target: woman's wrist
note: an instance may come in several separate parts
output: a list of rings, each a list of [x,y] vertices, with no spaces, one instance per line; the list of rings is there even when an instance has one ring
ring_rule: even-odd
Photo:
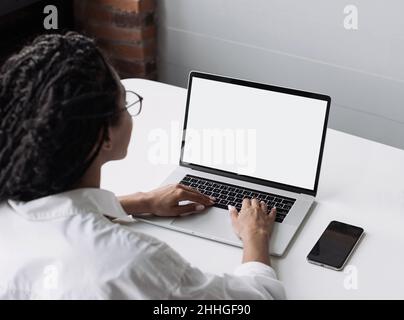
[[[269,239],[269,234],[267,230],[255,230],[253,231],[245,232],[245,235],[243,235],[242,234],[241,239],[245,245],[246,242],[258,243],[256,242],[263,242],[267,243]]]
[[[242,238],[243,244],[243,263],[248,262],[255,261],[260,262],[266,264],[270,266],[269,243],[269,235],[267,231],[264,230],[255,232],[250,232]]]
[[[135,215],[141,213],[153,213],[152,202],[147,192],[139,192],[134,194],[125,196],[118,197],[120,203],[124,210],[127,214]]]

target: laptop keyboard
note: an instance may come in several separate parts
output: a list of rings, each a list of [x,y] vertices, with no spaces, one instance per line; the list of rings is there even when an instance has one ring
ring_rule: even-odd
[[[267,203],[269,209],[273,207],[277,207],[277,212],[276,221],[281,224],[295,202],[295,199],[290,198],[274,194],[267,193],[260,191],[229,184],[191,175],[186,175],[180,182],[180,184],[186,185],[196,189],[202,193],[209,196],[215,197],[216,199],[214,206],[224,209],[228,209],[228,204],[236,207],[239,211],[241,208],[243,198],[256,198]]]

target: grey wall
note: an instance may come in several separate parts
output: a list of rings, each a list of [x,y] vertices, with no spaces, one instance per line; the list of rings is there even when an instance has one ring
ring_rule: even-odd
[[[404,0],[398,0],[257,0],[158,0],[159,46],[158,64],[160,81],[185,87],[189,70],[199,70],[301,89],[329,94],[333,100],[329,127],[404,149]],[[349,4],[357,5],[359,15],[359,30],[348,30],[344,28],[344,7]]]

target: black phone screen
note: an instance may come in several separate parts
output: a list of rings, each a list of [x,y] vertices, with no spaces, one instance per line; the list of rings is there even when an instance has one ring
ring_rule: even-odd
[[[307,257],[308,260],[323,265],[330,266],[337,269],[341,269],[359,239],[364,231],[362,228],[336,221],[332,221],[328,226],[312,249]]]

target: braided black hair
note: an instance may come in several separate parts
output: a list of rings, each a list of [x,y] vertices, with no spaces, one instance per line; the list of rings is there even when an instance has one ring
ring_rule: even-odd
[[[73,32],[40,36],[18,53],[9,58],[2,67],[0,73],[0,201],[8,199],[27,201],[68,190],[80,179],[97,155],[107,131],[108,126],[118,123],[117,116],[96,116],[114,112],[118,106],[120,91],[118,81],[107,61],[91,39]]]

